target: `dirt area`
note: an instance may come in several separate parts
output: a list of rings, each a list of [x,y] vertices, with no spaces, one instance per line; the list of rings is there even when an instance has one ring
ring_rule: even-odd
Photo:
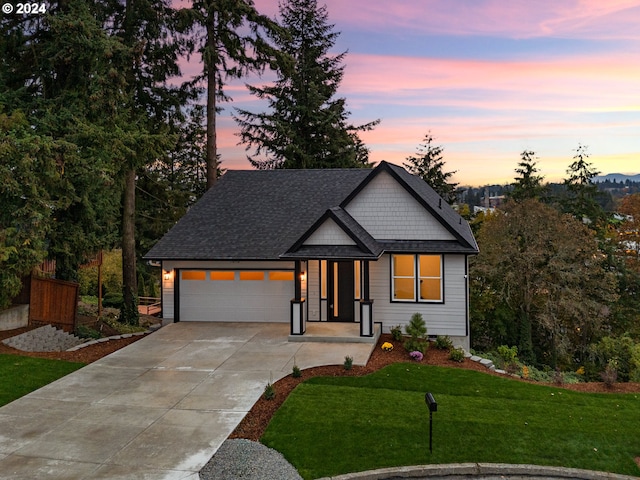
[[[394,342],[389,334],[385,334],[381,337],[366,366],[355,366],[350,370],[345,370],[343,365],[323,366],[303,370],[301,378],[295,378],[290,375],[274,383],[276,394],[275,400],[260,399],[229,438],[244,438],[257,441],[262,435],[272,416],[295,386],[306,379],[316,376],[359,376],[371,373],[389,364],[399,362],[414,362],[398,342]],[[0,343],[0,353],[91,363],[144,337],[138,336],[125,339],[113,340],[89,346],[73,352],[22,352]],[[466,359],[461,363],[448,360],[448,352],[431,347],[420,364],[435,365],[476,370],[491,375],[499,375],[488,370],[477,362]],[[625,393],[640,392],[640,383],[618,383],[609,388],[602,382],[565,385],[556,387],[579,391],[603,393]],[[29,327],[7,331],[0,331],[0,340],[28,331]],[[385,352],[380,347],[386,341],[393,343],[395,347],[392,352]],[[513,381],[526,381],[515,379]]]

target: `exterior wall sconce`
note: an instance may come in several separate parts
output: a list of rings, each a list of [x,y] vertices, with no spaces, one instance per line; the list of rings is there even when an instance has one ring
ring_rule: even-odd
[[[300,279],[303,283],[306,279],[306,272],[302,271],[300,275]]]
[[[165,281],[169,281],[171,277],[171,271],[164,271],[163,276]]]

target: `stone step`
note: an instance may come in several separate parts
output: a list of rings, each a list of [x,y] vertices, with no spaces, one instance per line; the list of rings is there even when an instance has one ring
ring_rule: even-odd
[[[4,340],[3,343],[19,350],[31,352],[44,352],[63,351],[85,342],[85,340],[56,328],[51,325],[44,326]]]

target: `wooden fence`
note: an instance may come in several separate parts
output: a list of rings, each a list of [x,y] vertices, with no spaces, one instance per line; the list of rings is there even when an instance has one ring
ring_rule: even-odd
[[[49,324],[62,329],[67,332],[73,332],[75,328],[78,298],[79,285],[76,283],[32,276],[30,290],[30,303],[29,324],[36,326]]]

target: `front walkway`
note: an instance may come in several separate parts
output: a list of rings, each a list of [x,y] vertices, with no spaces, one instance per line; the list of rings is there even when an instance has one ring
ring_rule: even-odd
[[[355,364],[365,365],[375,345],[347,343],[288,343],[289,324],[178,323],[169,325],[133,344],[1,408],[0,413],[0,478],[5,479],[132,479],[151,480],[198,479],[198,473],[261,395],[267,382],[274,382],[291,373],[294,362],[302,369],[315,366],[343,363],[345,356],[352,356]]]

